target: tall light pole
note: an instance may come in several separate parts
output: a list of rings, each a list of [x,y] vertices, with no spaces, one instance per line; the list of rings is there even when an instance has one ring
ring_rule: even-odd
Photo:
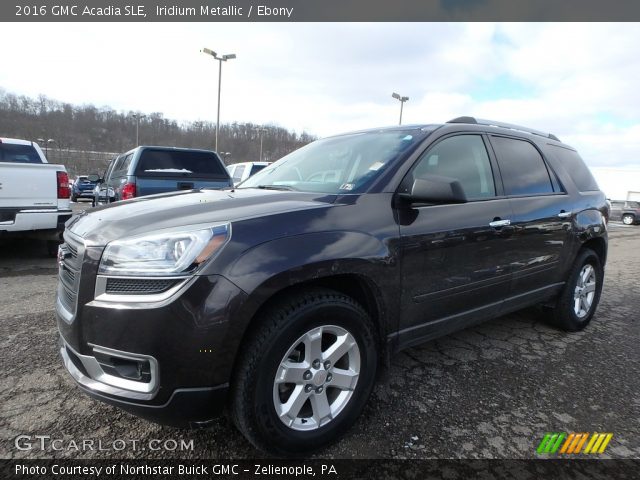
[[[394,92],[393,94],[392,92],[392,97],[400,101],[401,104],[400,113],[399,125],[403,124],[402,123],[403,103],[409,100],[409,97],[405,96],[401,96],[398,94]]]
[[[48,161],[48,145],[51,143],[56,143],[56,141],[55,140],[50,138],[45,141],[46,140],[42,138],[38,138],[37,141],[40,143],[44,144],[45,148],[45,158],[46,156]]]
[[[139,114],[132,114],[132,117],[136,119],[136,146],[139,146],[139,127],[140,121],[142,118],[146,118],[146,115],[142,115],[138,113]]]
[[[217,117],[215,133],[215,149],[217,153],[218,147],[219,122],[220,120],[220,108],[221,86],[221,72],[222,62],[226,62],[228,60],[237,58],[235,54],[226,54],[219,57],[216,52],[211,50],[207,48],[204,48],[200,51],[206,54],[211,55],[214,59],[219,61],[218,92],[217,113]]]
[[[262,132],[268,131],[267,130],[267,129],[263,127],[256,127],[255,130],[259,133],[260,143],[260,152],[259,161],[262,161],[263,143],[263,139]]]

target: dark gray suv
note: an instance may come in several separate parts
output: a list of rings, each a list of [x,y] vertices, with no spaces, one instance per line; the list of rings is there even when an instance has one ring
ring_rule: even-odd
[[[525,307],[543,305],[544,319],[569,332],[583,329],[593,318],[600,296],[607,253],[607,202],[577,152],[554,136],[512,125],[461,117],[441,125],[402,126],[351,133],[318,140],[294,152],[249,178],[239,188],[177,192],[125,201],[83,212],[68,223],[59,257],[57,309],[62,361],[82,389],[93,397],[155,421],[177,425],[204,426],[226,408],[240,430],[257,448],[281,454],[305,452],[337,439],[353,424],[365,405],[383,361],[400,350]]]

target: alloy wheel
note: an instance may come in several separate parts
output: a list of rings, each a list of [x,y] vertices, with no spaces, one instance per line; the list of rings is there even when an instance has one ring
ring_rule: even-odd
[[[326,325],[311,329],[296,340],[284,356],[278,367],[273,386],[273,400],[276,414],[285,425],[294,430],[303,431],[315,430],[325,425],[338,416],[352,398],[360,374],[361,356],[356,340],[348,331],[341,327],[333,325]]]
[[[574,291],[574,312],[578,318],[583,318],[588,314],[591,309],[595,295],[597,278],[595,270],[592,265],[587,263],[582,268],[579,274]]]

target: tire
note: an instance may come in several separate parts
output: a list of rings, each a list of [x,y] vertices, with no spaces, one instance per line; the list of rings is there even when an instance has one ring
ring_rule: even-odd
[[[634,215],[628,214],[626,214],[622,216],[622,220],[623,224],[628,225],[632,225],[635,223],[635,219]]]
[[[560,329],[573,332],[582,330],[589,324],[596,310],[601,294],[604,274],[600,258],[592,249],[584,248],[578,254],[565,285],[551,313],[550,323]],[[583,296],[581,301],[579,296],[580,292]],[[593,287],[589,286],[594,283]]]
[[[332,442],[345,433],[357,419],[366,404],[374,384],[378,360],[375,335],[371,320],[363,308],[351,298],[340,293],[323,289],[315,289],[293,295],[275,305],[261,316],[259,326],[243,344],[231,388],[231,416],[237,427],[252,444],[264,452],[279,455],[295,455],[315,450]],[[344,339],[343,348],[333,357],[327,354]],[[324,364],[326,360],[335,361],[335,364]],[[289,404],[300,408],[287,409]],[[319,356],[320,364],[312,361]],[[284,380],[288,375],[292,382]]]
[[[71,197],[71,201],[75,203],[76,201],[77,203],[77,197],[76,195],[72,195]]]

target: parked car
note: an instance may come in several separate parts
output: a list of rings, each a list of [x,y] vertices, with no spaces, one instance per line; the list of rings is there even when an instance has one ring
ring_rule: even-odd
[[[68,173],[63,165],[49,164],[37,143],[26,140],[7,138],[0,138],[0,236],[29,237],[46,240],[49,254],[56,256],[65,222],[72,217],[69,202],[70,193]]]
[[[367,402],[378,370],[392,354],[411,346],[446,335],[485,320],[537,304],[544,308],[541,317],[564,331],[578,331],[590,324],[600,297],[607,254],[607,202],[577,152],[553,136],[517,126],[462,117],[442,125],[398,126],[320,139],[290,154],[251,177],[235,190],[176,192],[86,211],[73,219],[67,228],[56,305],[63,363],[85,392],[93,397],[154,421],[176,425],[205,426],[227,406],[235,425],[257,448],[282,455],[315,449],[337,439],[353,424]]]
[[[632,225],[640,222],[640,202],[635,201],[615,200],[611,200],[611,215],[610,219],[621,221],[626,225]]]
[[[173,191],[207,188],[224,188],[234,185],[223,163],[215,152],[203,150],[168,147],[157,147],[141,146],[120,155],[112,160],[102,178],[95,174],[88,177],[99,184],[98,192],[94,192],[94,205],[102,204],[144,196]]]
[[[92,206],[94,207],[99,204],[101,205],[104,204],[111,203],[115,201],[115,190],[111,187],[102,187],[98,182],[94,188],[93,193]]]
[[[94,190],[97,185],[97,181],[92,181],[86,176],[78,176],[73,184],[71,192],[71,201],[76,203],[79,198],[85,198],[94,199]]]
[[[238,163],[227,166],[228,171],[233,180],[234,185],[237,185],[251,176],[268,166],[272,162],[241,162],[243,163]]]

